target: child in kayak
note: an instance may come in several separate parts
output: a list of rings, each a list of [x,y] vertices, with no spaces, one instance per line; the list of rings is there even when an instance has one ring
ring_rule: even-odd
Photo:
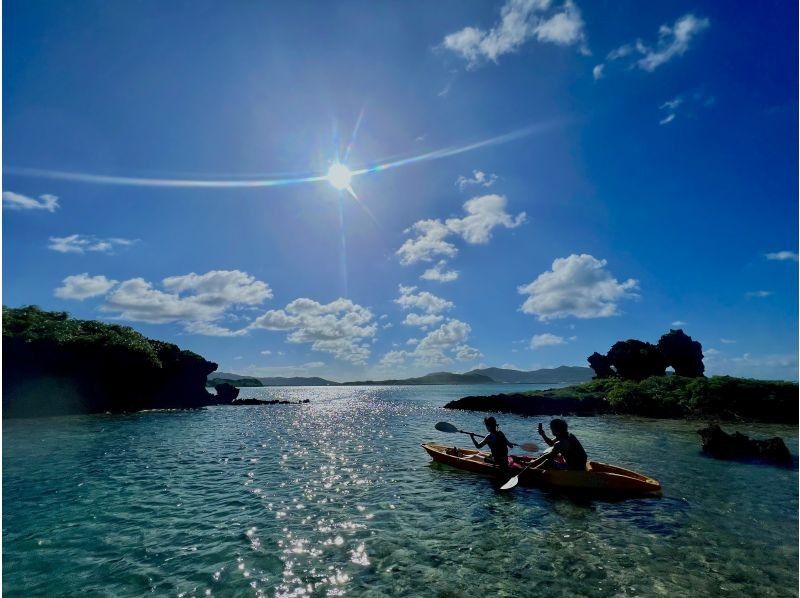
[[[484,419],[484,423],[486,428],[489,433],[479,443],[476,439],[476,435],[471,432],[470,436],[476,448],[480,449],[484,446],[488,445],[492,454],[487,460],[498,465],[503,469],[507,469],[509,465],[508,452],[508,448],[512,448],[517,445],[509,442],[503,432],[499,430],[499,427],[494,417],[490,416]]]
[[[549,438],[544,431],[542,424],[538,424],[538,433],[542,438],[552,449],[544,462],[546,467],[582,471],[586,469],[587,455],[581,444],[575,436],[569,433],[567,423],[561,419],[553,419],[550,423],[550,429],[556,439]],[[556,456],[562,457],[563,462],[555,461]]]

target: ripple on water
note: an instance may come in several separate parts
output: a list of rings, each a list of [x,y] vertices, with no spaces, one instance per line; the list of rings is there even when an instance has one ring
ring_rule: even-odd
[[[666,498],[617,502],[584,501],[535,490],[497,491],[488,480],[431,463],[418,444],[429,439],[464,444],[464,439],[436,433],[431,424],[444,418],[466,429],[480,427],[480,414],[441,411],[443,401],[475,391],[470,388],[246,388],[244,395],[293,400],[311,398],[312,404],[214,408],[198,412],[176,412],[4,422],[3,503],[4,591],[11,595],[92,593],[131,596],[149,593],[184,595],[458,595],[477,591],[498,596],[539,595],[795,595],[797,583],[797,471],[713,461],[700,456],[694,424],[619,418],[577,418],[572,425],[590,454],[658,476],[665,489]],[[502,416],[503,430],[516,442],[533,439],[536,420]],[[796,454],[796,429],[755,426],[745,432],[783,435]]]

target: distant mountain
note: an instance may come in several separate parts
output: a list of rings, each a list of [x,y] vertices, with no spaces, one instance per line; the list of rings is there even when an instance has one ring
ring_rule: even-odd
[[[494,381],[502,383],[578,383],[587,381],[592,379],[594,373],[591,368],[578,366],[561,366],[551,369],[542,369],[527,371],[499,368],[492,368],[476,369],[466,373],[468,375],[476,374],[488,377]]]
[[[265,378],[258,378],[264,386],[337,386],[339,383],[318,377],[269,377]]]
[[[403,379],[393,379],[377,381],[360,381],[346,382],[341,385],[435,385],[458,384],[489,384],[495,382],[490,377],[477,373],[458,374],[447,372],[435,372],[419,377]]]
[[[216,376],[207,380],[206,385],[208,387],[216,387],[220,384],[225,383],[233,383],[233,386],[238,387],[262,387],[263,385],[260,380],[255,378],[243,377],[239,377],[235,379],[227,378],[221,378]]]
[[[237,380],[257,380],[264,386],[324,386],[391,385],[437,385],[460,384],[521,383],[540,383],[545,384],[568,383],[572,384],[592,380],[593,372],[589,367],[569,366],[561,366],[556,368],[526,371],[498,368],[477,369],[461,374],[446,372],[434,372],[418,377],[398,379],[351,381],[340,383],[318,377],[270,377],[258,378],[223,372],[212,374],[215,380],[228,380],[238,387]]]
[[[339,383],[318,377],[270,377],[258,378],[230,373],[224,372],[216,372],[211,376],[215,380],[221,381],[228,380],[234,383],[234,386],[239,386],[235,381],[246,380],[258,380],[260,386],[335,386]],[[242,386],[256,386],[252,384],[242,384]]]

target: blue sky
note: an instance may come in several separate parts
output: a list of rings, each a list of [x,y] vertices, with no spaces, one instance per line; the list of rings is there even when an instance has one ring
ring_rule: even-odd
[[[670,328],[681,327],[704,345],[708,372],[774,378],[797,378],[797,6],[783,2],[632,2],[512,0],[505,2],[376,3],[156,2],[3,2],[3,302],[11,306],[34,304],[82,317],[124,322],[146,334],[197,351],[226,370],[259,375],[319,375],[337,379],[412,375],[436,370],[465,371],[480,365],[528,368],[585,363],[586,356],[626,337],[654,341]],[[387,169],[352,177],[352,195],[323,181],[265,186],[263,182],[325,175],[338,157],[353,171],[422,156]]]

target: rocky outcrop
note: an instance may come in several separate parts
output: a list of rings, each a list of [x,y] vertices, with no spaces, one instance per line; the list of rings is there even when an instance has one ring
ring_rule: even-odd
[[[31,306],[17,309],[3,308],[3,417],[33,417],[84,413],[129,412],[147,409],[182,409],[203,407],[215,403],[217,398],[205,390],[207,375],[216,370],[217,365],[190,351],[182,350],[176,345],[149,339],[131,328],[88,320],[75,320],[63,312],[47,312]]]
[[[218,383],[215,388],[217,393],[217,400],[219,404],[229,404],[236,400],[240,392],[238,388],[229,383]]]
[[[747,460],[755,460],[782,465],[786,465],[792,463],[792,457],[783,440],[779,436],[763,440],[752,439],[747,436],[737,432],[730,434],[726,433],[719,425],[712,424],[707,427],[697,431],[701,438],[703,452],[713,457],[720,459]]]
[[[511,413],[528,416],[541,415],[596,415],[610,412],[609,404],[604,398],[592,397],[583,398],[561,397],[551,397],[542,395],[500,394],[488,396],[470,396],[446,403],[445,408],[451,409]]]
[[[306,404],[311,403],[309,399],[297,401],[277,400],[278,399],[270,400],[263,400],[252,398],[244,399],[237,400],[232,403],[234,405],[275,405],[279,404],[284,405],[293,405]]]

